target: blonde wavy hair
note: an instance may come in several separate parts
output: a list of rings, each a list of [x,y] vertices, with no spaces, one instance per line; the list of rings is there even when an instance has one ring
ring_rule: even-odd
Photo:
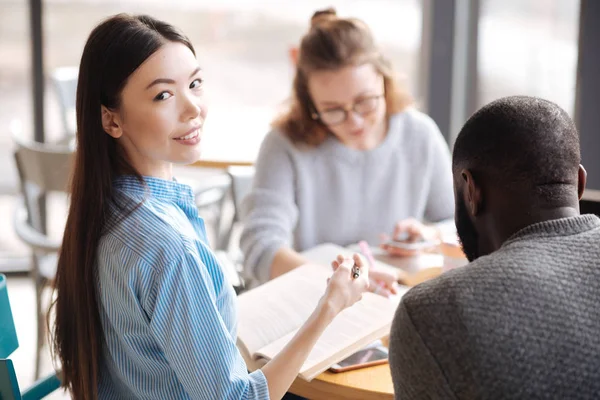
[[[329,129],[321,122],[311,117],[315,109],[308,88],[308,78],[311,73],[317,71],[333,71],[349,66],[355,66],[371,63],[382,76],[384,81],[386,109],[386,118],[403,110],[412,103],[412,99],[402,85],[397,81],[390,63],[381,53],[368,26],[361,20],[353,18],[339,18],[333,7],[315,12],[312,17],[310,29],[302,38],[297,60],[295,76],[293,81],[292,96],[282,114],[273,122],[272,126],[288,135],[294,143],[302,143],[312,146],[317,146],[324,142],[330,133]]]

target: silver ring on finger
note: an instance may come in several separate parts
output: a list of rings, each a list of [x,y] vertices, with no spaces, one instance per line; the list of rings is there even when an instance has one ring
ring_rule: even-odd
[[[359,266],[355,264],[354,265],[351,270],[352,278],[355,279],[356,279],[360,277],[360,275],[361,271]]]

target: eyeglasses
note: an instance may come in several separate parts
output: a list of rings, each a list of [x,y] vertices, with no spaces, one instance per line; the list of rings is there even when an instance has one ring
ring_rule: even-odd
[[[348,119],[349,113],[351,111],[362,116],[365,116],[373,111],[378,107],[380,98],[384,95],[377,95],[364,98],[355,102],[349,109],[340,107],[325,110],[321,112],[313,111],[311,117],[315,120],[319,120],[329,126],[338,125],[344,122]]]

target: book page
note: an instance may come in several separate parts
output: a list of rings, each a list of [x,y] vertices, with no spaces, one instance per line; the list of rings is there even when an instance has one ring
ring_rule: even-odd
[[[242,352],[248,352],[243,356],[252,358],[256,351],[286,335],[297,330],[308,318],[315,308],[326,290],[327,280],[332,275],[332,268],[323,265],[307,264],[289,272],[252,290],[241,294],[238,298],[238,346]]]
[[[365,293],[362,300],[340,313],[326,329],[315,345],[300,371],[300,375],[306,380],[310,380],[331,366],[372,342],[388,334],[397,306],[396,302],[371,293]],[[282,350],[298,331],[294,330],[283,337],[259,350],[257,354],[267,359],[271,359]]]

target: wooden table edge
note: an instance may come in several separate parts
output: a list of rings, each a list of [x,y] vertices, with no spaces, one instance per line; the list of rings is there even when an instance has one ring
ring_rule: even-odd
[[[300,378],[296,379],[290,388],[290,392],[299,396],[305,397],[310,400],[376,400],[394,400],[394,392],[385,392],[347,386],[329,381],[318,379],[323,375],[320,375],[310,382],[308,382]]]
[[[222,160],[200,160],[190,165],[196,167],[203,168],[226,169],[233,166],[253,166],[255,162],[249,161],[244,161]]]

